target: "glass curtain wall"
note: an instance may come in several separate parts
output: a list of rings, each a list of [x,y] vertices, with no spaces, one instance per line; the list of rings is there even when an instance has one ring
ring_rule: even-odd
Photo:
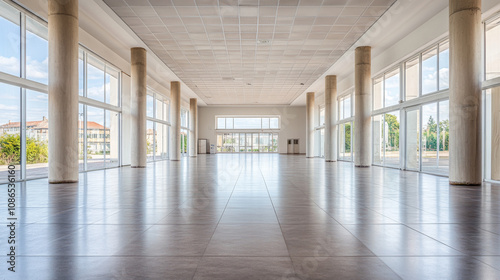
[[[447,40],[429,48],[401,63],[396,67],[373,79],[373,114],[372,118],[373,130],[373,164],[439,174],[448,174],[449,158],[448,150],[449,132],[449,102],[447,101],[449,84],[449,45]],[[426,100],[421,99],[426,95]],[[401,138],[404,143],[399,143]],[[401,136],[401,132],[407,133]]]
[[[217,134],[217,152],[222,153],[242,153],[246,152],[265,153],[275,153],[279,152],[278,147],[279,140],[278,133],[267,133],[245,132],[236,132],[234,133],[223,133]]]
[[[497,16],[485,22],[485,74],[484,78],[491,86],[484,89],[484,118],[485,122],[484,141],[484,178],[488,180],[500,181],[500,109],[500,81],[498,80],[500,77],[500,17]]]
[[[147,124],[146,129],[147,161],[155,161],[168,159],[168,150],[170,123],[169,124],[170,110],[170,101],[162,95],[150,89],[148,89],[146,101],[146,108]]]
[[[80,96],[79,117],[79,165],[81,171],[93,170],[107,168],[111,168],[120,166],[121,110],[121,71],[96,55],[81,47],[79,57],[79,92]]]
[[[12,75],[12,84],[0,82],[0,182],[6,181],[8,166],[14,164],[16,171],[16,179],[21,180],[48,176],[48,96],[46,90],[46,86],[48,82],[48,45],[47,38],[48,34],[46,23],[19,10],[16,6],[0,1],[0,67],[0,71],[8,77]],[[24,84],[30,84],[30,89],[25,88]]]

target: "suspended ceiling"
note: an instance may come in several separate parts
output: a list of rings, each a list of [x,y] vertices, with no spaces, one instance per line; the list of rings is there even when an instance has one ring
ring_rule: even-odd
[[[103,0],[144,42],[184,83],[209,105],[248,105],[252,104],[289,105],[334,64],[396,0],[229,0]]]

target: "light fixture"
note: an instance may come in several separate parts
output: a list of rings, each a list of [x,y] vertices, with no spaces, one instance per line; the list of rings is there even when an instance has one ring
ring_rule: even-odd
[[[263,45],[268,44],[272,41],[265,39],[258,39],[257,42],[257,44]]]

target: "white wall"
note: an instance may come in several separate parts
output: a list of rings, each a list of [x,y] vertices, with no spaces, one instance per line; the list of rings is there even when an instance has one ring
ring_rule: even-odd
[[[216,107],[208,106],[206,107],[199,107],[198,117],[199,121],[199,126],[198,131],[200,139],[209,139],[210,144],[216,144],[217,137],[216,139],[217,132],[215,128],[215,116],[226,115],[244,115],[248,116],[257,115],[281,115],[281,128],[279,131],[279,153],[287,153],[287,139],[299,138],[300,153],[305,153],[306,149],[305,143],[306,131],[306,107],[304,106],[259,107]]]

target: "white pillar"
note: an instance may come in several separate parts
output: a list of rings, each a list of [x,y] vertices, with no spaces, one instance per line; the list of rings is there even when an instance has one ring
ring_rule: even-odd
[[[481,0],[449,0],[450,66],[450,134],[449,141],[450,165],[449,178],[450,184],[459,185],[478,185],[482,183],[481,126],[481,49]]]
[[[181,152],[180,147],[181,143],[180,140],[181,134],[180,136],[181,124],[181,97],[180,82],[176,81],[171,81],[171,122],[170,145],[170,151],[169,155],[171,161],[179,161],[181,157]]]
[[[191,133],[189,139],[189,155],[192,157],[197,157],[198,151],[198,144],[197,146],[198,138],[198,116],[197,112],[198,108],[197,103],[197,99],[195,98],[191,98],[190,101],[190,129]]]
[[[306,108],[306,158],[310,158],[314,157],[314,106],[315,100],[314,92],[309,92],[307,93]]]
[[[78,105],[78,27],[78,0],[68,0],[64,1],[48,0],[48,7],[49,83],[48,85],[49,97],[48,105],[49,111],[49,183],[68,183],[77,182],[79,173],[78,152]]]
[[[325,151],[325,162],[333,162],[337,160],[337,133],[336,122],[337,112],[336,108],[337,90],[337,77],[333,75],[329,75],[325,77],[325,139],[324,143]]]
[[[366,46],[356,48],[355,53],[355,108],[354,137],[355,143],[354,147],[355,157],[355,167],[369,167],[371,164],[371,141],[372,137],[371,132],[371,97],[371,47]]]
[[[131,118],[131,167],[136,168],[142,168],[146,167],[147,157],[146,124],[146,117],[147,81],[147,65],[146,50],[143,48],[131,48],[131,102],[130,106]]]

